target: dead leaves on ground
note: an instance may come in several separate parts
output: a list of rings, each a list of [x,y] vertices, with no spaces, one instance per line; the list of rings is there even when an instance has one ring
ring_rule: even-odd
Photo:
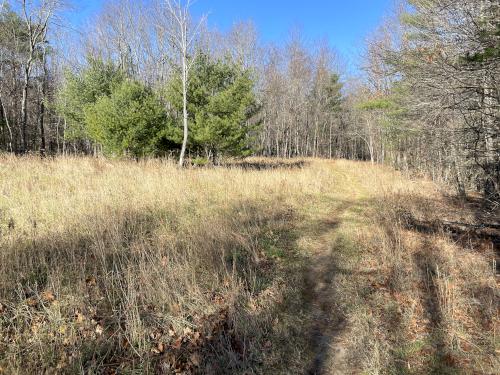
[[[91,287],[96,286],[97,282],[96,278],[94,276],[90,276],[86,278],[86,283],[88,287]]]
[[[55,295],[50,291],[45,291],[41,293],[41,297],[40,295],[42,301],[48,303],[54,302],[56,299]]]
[[[24,334],[31,338],[28,342],[48,339],[61,348],[60,352],[75,356],[80,345],[92,342],[94,346],[101,342],[109,342],[116,350],[113,356],[118,364],[125,358],[132,358],[136,352],[125,324],[113,318],[113,311],[103,305],[99,281],[92,275],[83,280],[89,293],[76,305],[50,290],[34,291],[25,294],[24,306],[27,314]],[[167,325],[163,327],[150,327],[154,332],[149,335],[151,345],[150,354],[155,359],[157,374],[190,374],[197,373],[208,367],[217,368],[218,363],[207,363],[206,358],[214,358],[213,352],[219,350],[232,350],[236,356],[243,356],[243,345],[234,330],[229,313],[227,296],[217,292],[211,292],[208,297],[217,311],[208,315],[192,316],[187,319],[189,325],[182,328]],[[16,312],[0,303],[0,316],[5,315],[12,316]],[[183,308],[176,304],[169,311],[176,316],[182,316]],[[69,366],[69,358],[58,363],[58,370]],[[9,342],[15,339],[14,332],[5,339]],[[148,307],[144,313],[148,314],[152,313]]]
[[[31,296],[26,299],[26,303],[29,307],[38,308],[42,306],[46,306],[56,302],[56,297],[53,292],[46,290],[39,294],[36,294]]]
[[[151,334],[152,346],[151,352],[155,355],[160,356],[158,367],[159,373],[167,373],[190,374],[195,373],[202,366],[204,355],[213,347],[217,346],[217,342],[224,336],[230,339],[232,345],[236,352],[241,352],[241,345],[234,335],[234,330],[232,329],[227,308],[222,308],[214,314],[195,317],[192,326],[186,327],[179,331],[171,326],[163,332],[161,330]]]

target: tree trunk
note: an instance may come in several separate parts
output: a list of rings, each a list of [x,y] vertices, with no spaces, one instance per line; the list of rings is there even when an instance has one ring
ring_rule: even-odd
[[[26,153],[27,149],[27,134],[26,130],[27,126],[27,102],[28,96],[29,78],[30,70],[28,66],[25,69],[24,83],[22,92],[21,113],[21,153]]]
[[[183,140],[179,162],[179,166],[182,167],[184,166],[184,160],[187,146],[188,136],[188,122],[187,99],[187,68],[188,70],[187,61],[187,52],[184,48],[182,62],[183,75],[182,79],[183,89]]]
[[[45,114],[46,110],[45,105],[46,87],[48,71],[47,70],[45,51],[44,51],[42,59],[43,69],[43,75],[41,85],[41,92],[40,105],[39,116],[40,138],[41,142],[40,151],[40,156],[44,157],[46,152],[45,124],[44,122],[45,118]]]
[[[332,159],[332,126],[330,122],[329,127],[329,159]]]
[[[62,137],[63,142],[62,149],[63,156],[66,156],[66,133],[67,123],[66,118],[64,118],[63,135],[63,139]]]
[[[13,145],[12,147],[13,139],[13,135],[9,120],[7,111],[6,110],[2,99],[0,95],[0,106],[2,111],[2,115],[4,119],[9,135],[9,140],[8,149],[11,153],[13,150]]]

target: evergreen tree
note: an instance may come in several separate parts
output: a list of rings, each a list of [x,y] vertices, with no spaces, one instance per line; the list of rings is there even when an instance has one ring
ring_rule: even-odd
[[[66,135],[69,139],[85,139],[89,138],[89,130],[86,125],[85,118],[85,110],[88,106],[92,106],[101,98],[111,95],[113,88],[119,85],[124,81],[125,77],[121,70],[111,63],[89,57],[87,63],[87,67],[78,73],[66,71],[64,84],[58,93],[56,107],[58,111],[65,119],[68,127]]]
[[[208,56],[200,54],[194,63],[188,88],[190,121],[191,127],[189,146],[190,151],[204,156],[213,161],[220,155],[243,156],[250,154],[253,141],[251,135],[257,126],[251,120],[256,113],[258,109],[254,92],[254,83],[249,72],[230,62],[224,61],[212,61]],[[172,105],[175,112],[180,113],[182,106],[181,83],[178,79],[170,82],[167,91],[169,101]],[[168,130],[168,137],[175,142],[180,142],[181,136],[180,125]]]
[[[126,80],[112,90],[111,95],[100,97],[94,105],[85,106],[84,115],[88,132],[91,138],[102,146],[105,154],[120,155],[126,154],[137,157],[158,155],[161,150],[160,144],[167,122],[167,115],[164,107],[152,90],[138,82]]]

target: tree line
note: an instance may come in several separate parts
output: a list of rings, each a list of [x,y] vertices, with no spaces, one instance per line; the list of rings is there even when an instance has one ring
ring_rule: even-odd
[[[208,28],[206,23],[193,20],[189,13],[189,3],[160,0],[155,3],[147,1],[117,0],[106,4],[90,26],[78,33],[70,33],[65,26],[63,3],[53,0],[35,2],[3,3],[0,33],[2,52],[2,95],[2,99],[1,146],[5,151],[17,152],[102,154],[133,157],[176,155],[181,153],[185,139],[184,128],[188,122],[187,151],[190,157],[212,161],[223,155],[241,156],[255,154],[286,157],[301,156],[348,156],[341,139],[342,84],[335,53],[326,43],[307,46],[300,33],[294,33],[283,46],[262,46],[252,22],[237,23],[228,33],[222,33]],[[25,35],[29,30],[28,20],[38,27],[43,22],[43,32],[36,41],[30,58],[28,41]],[[22,76],[28,63],[31,69]]]
[[[494,0],[412,0],[398,10],[397,17],[384,23],[368,42],[365,59],[367,101],[358,103],[366,122],[367,137],[375,141],[374,154],[377,159],[387,158],[399,168],[420,171],[437,179],[453,183],[459,193],[463,196],[470,189],[483,190],[487,196],[498,198],[500,183],[500,89],[499,85],[500,69],[500,3]]]
[[[216,163],[220,157],[255,155],[287,157],[319,157],[370,160],[374,163],[389,163],[403,170],[418,172],[451,183],[463,194],[469,189],[481,189],[491,196],[498,194],[500,181],[499,118],[500,34],[498,1],[491,0],[408,0],[368,38],[361,61],[361,77],[352,77],[343,72],[341,60],[327,42],[307,42],[297,29],[281,45],[261,43],[255,26],[250,22],[240,22],[224,33],[209,27],[204,18],[196,19],[190,15],[190,2],[114,0],[106,3],[89,25],[74,30],[67,19],[69,4],[59,0],[4,1],[0,5],[0,149],[6,152],[52,154],[84,154],[138,157],[174,156],[202,163]]]

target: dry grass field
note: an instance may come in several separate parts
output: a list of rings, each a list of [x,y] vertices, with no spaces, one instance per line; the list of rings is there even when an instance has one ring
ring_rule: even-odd
[[[473,226],[480,221],[472,203],[455,201],[428,180],[411,180],[390,169],[359,162],[310,160],[288,161],[251,159],[221,168],[177,169],[172,163],[159,161],[135,162],[77,158],[41,159],[0,156],[0,374],[397,374],[497,374],[500,367],[499,280],[496,275],[495,248],[499,237],[454,229],[442,223],[457,222]]]

